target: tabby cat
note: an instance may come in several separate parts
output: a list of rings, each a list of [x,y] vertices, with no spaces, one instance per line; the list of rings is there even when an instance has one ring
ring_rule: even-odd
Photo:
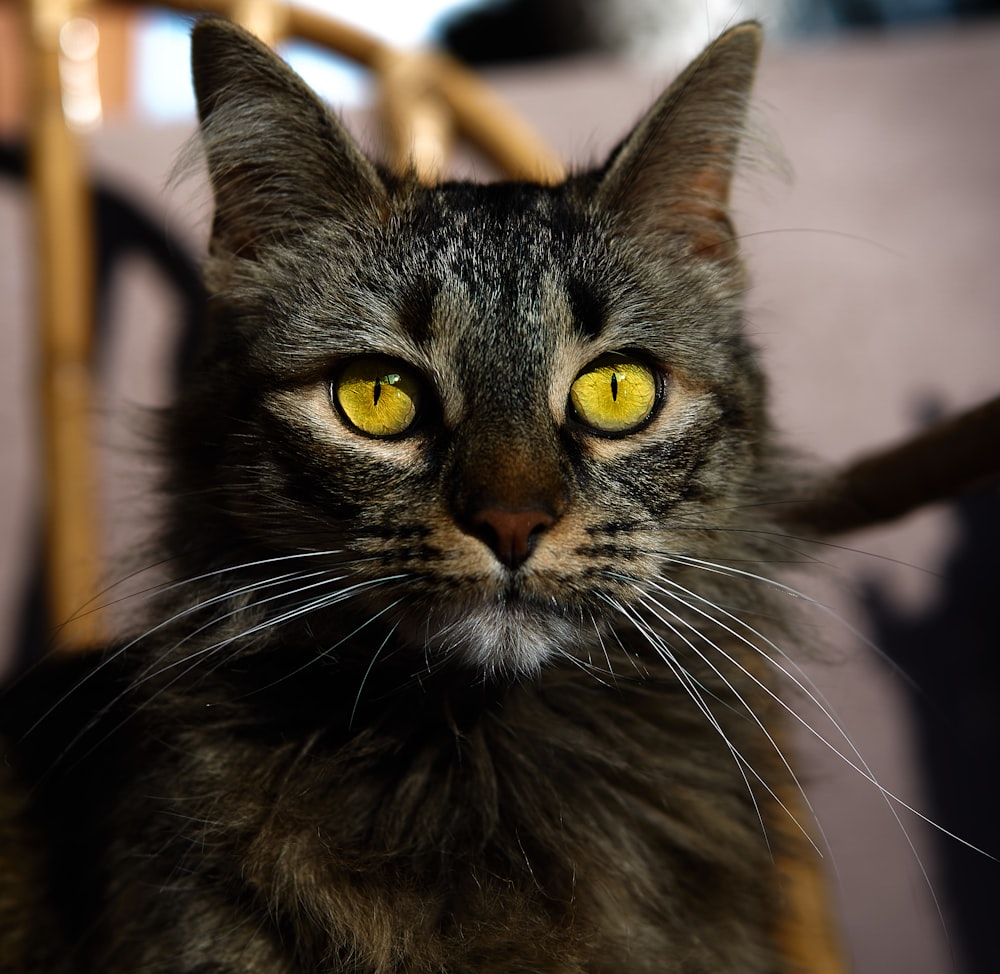
[[[10,733],[23,796],[8,788],[0,836],[3,970],[129,974],[281,972],[588,972],[754,974],[784,970],[774,934],[784,907],[774,862],[783,842],[776,799],[792,782],[781,751],[776,656],[787,638],[776,601],[754,577],[780,550],[768,503],[791,480],[766,420],[764,379],[741,327],[745,280],[726,206],[761,38],[753,23],[730,29],[682,74],[602,166],[552,187],[525,183],[422,185],[371,163],[333,115],[272,52],[235,26],[209,18],[193,29],[193,72],[216,213],[205,275],[210,298],[201,354],[164,426],[169,465],[162,549],[170,576],[134,637],[55,678],[40,713],[13,702],[4,713],[32,729]]]

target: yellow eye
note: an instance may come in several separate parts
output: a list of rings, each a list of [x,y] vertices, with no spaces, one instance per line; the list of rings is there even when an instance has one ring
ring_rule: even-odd
[[[580,421],[598,431],[613,434],[626,433],[639,427],[648,419],[656,403],[658,386],[656,376],[648,366],[628,355],[610,354],[599,358],[586,367],[576,378],[570,390],[571,405]]]
[[[331,385],[331,393],[345,418],[357,429],[372,436],[389,437],[404,433],[413,424],[419,407],[420,391],[419,382],[413,371],[401,363],[382,357],[367,357],[354,360],[345,367]]]

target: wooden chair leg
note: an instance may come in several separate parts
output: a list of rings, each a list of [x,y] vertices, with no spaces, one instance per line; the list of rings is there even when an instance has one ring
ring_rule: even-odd
[[[770,830],[777,837],[775,862],[784,895],[783,908],[774,934],[785,963],[786,974],[846,974],[850,971],[824,862],[814,845],[816,824],[813,814],[798,786],[790,785],[778,793],[767,819]],[[790,756],[795,767],[795,749],[788,741],[787,731],[774,734],[783,753]]]
[[[35,214],[40,354],[45,541],[49,604],[60,647],[82,648],[100,641],[100,624],[93,602],[98,591],[100,552],[93,453],[90,349],[93,331],[93,243],[92,220],[77,140],[67,125],[63,110],[59,60],[61,27],[83,7],[71,0],[29,0],[27,18],[30,72],[29,155]]]

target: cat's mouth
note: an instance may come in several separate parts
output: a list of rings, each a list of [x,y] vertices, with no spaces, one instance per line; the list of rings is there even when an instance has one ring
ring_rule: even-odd
[[[437,606],[410,634],[411,639],[434,654],[458,660],[490,674],[523,675],[536,672],[547,662],[578,649],[584,636],[583,624],[554,599],[543,599],[526,593],[512,580],[501,592],[492,597],[469,601],[457,600],[450,604]]]

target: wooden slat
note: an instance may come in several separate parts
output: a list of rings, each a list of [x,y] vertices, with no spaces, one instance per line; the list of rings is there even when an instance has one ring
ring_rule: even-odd
[[[1000,396],[954,417],[934,425],[918,435],[858,458],[807,487],[804,497],[795,499],[780,512],[781,518],[800,533],[812,536],[825,536],[857,530],[894,520],[924,505],[954,497],[966,490],[988,483],[1000,483],[1000,401]]]
[[[82,11],[86,4],[72,0],[31,0],[28,6],[28,35],[30,78],[29,147],[30,177],[34,199],[37,263],[41,407],[44,436],[43,456],[46,564],[50,613],[59,630],[57,640],[61,646],[81,649],[100,640],[99,620],[90,603],[98,589],[100,551],[91,418],[90,352],[93,329],[93,244],[92,221],[78,145],[64,120],[59,69],[59,31],[65,22]]]

